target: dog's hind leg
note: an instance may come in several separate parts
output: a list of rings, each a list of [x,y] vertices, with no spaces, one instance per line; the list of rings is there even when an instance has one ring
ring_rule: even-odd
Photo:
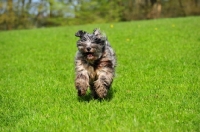
[[[95,90],[94,84],[93,84],[91,85],[90,86],[91,94],[95,100],[96,98],[97,100],[98,96]]]

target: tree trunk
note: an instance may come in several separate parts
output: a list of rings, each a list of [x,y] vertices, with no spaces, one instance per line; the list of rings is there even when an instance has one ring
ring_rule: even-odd
[[[161,14],[162,8],[162,6],[160,0],[150,0],[152,8],[150,12],[148,13],[147,17],[148,19],[152,19],[159,18]]]
[[[7,30],[11,30],[13,28],[14,24],[15,17],[13,9],[13,1],[12,0],[8,0],[7,4],[7,8],[6,21],[6,28]]]
[[[179,3],[181,11],[182,12],[185,17],[186,15],[186,13],[185,13],[183,5],[182,0],[179,0]]]

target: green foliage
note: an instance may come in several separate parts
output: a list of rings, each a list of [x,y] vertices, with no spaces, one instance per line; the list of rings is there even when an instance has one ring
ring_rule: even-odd
[[[122,11],[124,8],[124,7],[119,5],[118,2],[119,1],[111,1],[105,0],[99,1],[95,0],[91,0],[89,1],[85,1],[79,4],[75,13],[75,21],[77,22],[76,24],[96,23],[113,22],[117,22],[121,20],[122,12]]]
[[[25,28],[61,26],[68,25],[74,25],[89,24],[100,23],[115,22],[136,20],[147,19],[153,19],[171,17],[189,16],[196,15],[200,15],[200,7],[199,0],[194,0],[190,1],[186,0],[180,0],[176,1],[168,0],[117,0],[113,1],[109,0],[39,0],[35,1],[31,0],[4,0],[0,2],[0,30],[22,29]]]
[[[115,131],[119,132],[140,131],[200,131],[200,68],[200,28],[200,22],[200,17],[187,17],[189,18],[167,19],[107,24],[97,24],[81,26],[76,26],[30,30],[0,32],[0,68],[1,72],[0,77],[0,131],[90,131]],[[73,34],[78,30],[82,29],[88,31],[92,31],[95,27],[99,27],[105,31],[112,46],[116,51],[118,62],[115,79],[112,88],[112,92],[106,100],[94,100],[89,98],[89,96],[82,99],[78,99],[74,85],[74,57],[76,50],[76,43],[77,39]]]

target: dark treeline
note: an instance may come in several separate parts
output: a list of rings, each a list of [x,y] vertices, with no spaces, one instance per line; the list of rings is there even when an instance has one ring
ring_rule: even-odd
[[[200,0],[0,0],[0,30],[22,29],[29,28],[46,27],[53,26],[72,25],[94,23],[117,22],[122,21],[126,21],[146,19],[152,19],[170,17],[179,17],[195,15],[200,15]]]

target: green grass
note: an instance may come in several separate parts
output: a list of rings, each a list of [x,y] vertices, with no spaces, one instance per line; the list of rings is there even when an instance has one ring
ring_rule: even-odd
[[[41,29],[0,32],[0,131],[73,131],[92,132],[97,131],[102,132],[107,131],[120,132],[143,131],[200,131],[200,27],[200,17],[189,17],[187,18],[165,19],[144,21],[140,21],[121,23],[113,23],[113,28],[108,24],[101,24]],[[107,35],[112,46],[116,52],[118,60],[116,75],[111,91],[108,98],[101,101],[92,99],[87,97],[78,99],[74,85],[74,57],[76,50],[76,43],[77,39],[74,35],[77,30],[81,29],[92,32],[95,27],[100,27]]]

